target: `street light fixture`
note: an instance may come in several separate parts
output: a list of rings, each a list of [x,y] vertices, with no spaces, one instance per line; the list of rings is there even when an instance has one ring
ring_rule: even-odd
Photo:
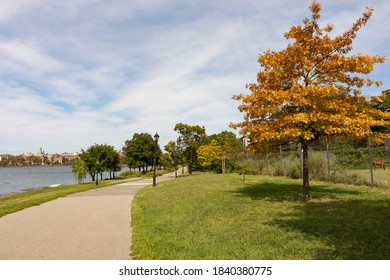
[[[98,172],[99,174],[98,169],[99,163],[99,159],[97,159],[96,162],[96,172],[95,170],[96,174],[96,183],[95,181],[96,185],[97,187],[98,185],[98,174],[99,176]]]
[[[154,168],[153,183],[153,187],[157,186],[156,185],[156,164],[157,152],[159,136],[157,132],[156,133],[154,136],[155,147],[154,152]]]

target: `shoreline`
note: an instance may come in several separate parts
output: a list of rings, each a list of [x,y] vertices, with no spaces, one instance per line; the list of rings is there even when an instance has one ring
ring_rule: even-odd
[[[49,187],[53,187],[58,184],[65,185],[69,185],[78,184],[72,172],[72,167],[67,165],[41,165],[39,166],[9,166],[0,168],[0,198],[11,195],[33,190],[37,190]],[[117,176],[129,170],[126,168],[122,168],[122,170],[114,174]],[[104,171],[103,179],[109,179],[110,174]],[[89,182],[90,176],[87,174],[84,182]]]
[[[51,187],[49,186],[43,186],[45,187],[30,188],[24,189],[20,191],[16,191],[11,193],[5,194],[0,194],[0,199],[10,196],[16,195],[31,191],[41,190],[46,189]],[[68,186],[72,184],[70,184],[60,184],[57,186]]]

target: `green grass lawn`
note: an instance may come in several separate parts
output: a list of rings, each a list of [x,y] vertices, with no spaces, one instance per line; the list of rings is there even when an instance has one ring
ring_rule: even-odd
[[[132,224],[133,228],[132,255],[133,259],[248,259],[390,259],[390,191],[363,187],[311,182],[312,200],[306,204],[301,202],[302,185],[300,180],[292,180],[279,177],[247,176],[244,183],[239,175],[196,174],[195,176],[185,176],[172,181],[161,183],[156,188],[146,187],[135,196],[132,208]]]

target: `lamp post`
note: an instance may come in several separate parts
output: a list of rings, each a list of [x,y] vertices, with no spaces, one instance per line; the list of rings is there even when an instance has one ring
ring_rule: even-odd
[[[153,183],[153,187],[157,186],[156,185],[156,163],[157,151],[159,136],[157,132],[156,133],[154,136],[155,147],[154,152],[154,168]]]
[[[96,172],[95,170],[96,174],[96,186],[98,186],[98,173],[99,159],[97,159],[96,162]]]

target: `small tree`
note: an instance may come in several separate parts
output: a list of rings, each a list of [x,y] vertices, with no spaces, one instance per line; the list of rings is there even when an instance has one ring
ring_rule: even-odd
[[[213,139],[210,144],[206,145],[203,145],[198,148],[197,153],[198,161],[201,166],[209,169],[209,173],[210,172],[210,168],[213,162],[220,159],[222,154],[221,146],[219,146],[217,141]]]
[[[187,161],[188,165],[189,174],[192,175],[193,166],[195,162],[196,158],[196,151],[198,147],[202,144],[202,142],[206,136],[205,128],[198,126],[192,126],[185,124],[180,123],[175,126],[174,130],[178,132],[180,135],[177,140],[178,147],[181,151],[182,155],[184,156]]]
[[[214,136],[215,138],[218,142],[219,146],[221,146],[221,166],[222,174],[225,174],[227,172],[226,169],[227,161],[231,158],[243,152],[243,147],[242,140],[238,139],[234,133],[226,131],[222,131],[222,132]]]
[[[175,177],[177,177],[177,171],[178,165],[180,161],[181,157],[181,155],[180,151],[178,147],[174,141],[169,141],[167,145],[165,146],[164,147],[165,151],[167,151],[167,155],[165,158],[166,161],[169,162],[174,169],[175,171]]]
[[[82,159],[79,158],[72,161],[72,172],[77,181],[78,184],[83,183],[85,179],[86,175],[88,171],[87,167],[85,163]]]
[[[389,125],[390,114],[371,107],[368,99],[361,95],[363,86],[375,84],[379,86],[382,82],[375,82],[368,78],[353,74],[369,74],[373,69],[375,64],[385,62],[385,56],[370,56],[366,54],[347,55],[352,49],[352,43],[358,31],[364,26],[370,18],[373,10],[368,8],[361,18],[356,21],[351,28],[333,39],[328,34],[335,28],[331,23],[321,28],[318,22],[320,18],[321,5],[313,0],[310,10],[313,14],[311,19],[304,19],[302,25],[294,26],[285,34],[285,39],[295,40],[282,51],[267,51],[259,56],[258,60],[262,68],[257,77],[257,82],[246,86],[253,93],[249,95],[240,94],[232,97],[236,100],[243,101],[238,110],[244,113],[244,122],[231,124],[232,128],[240,128],[240,133],[249,137],[252,144],[264,148],[290,142],[300,142],[303,152],[303,201],[310,200],[308,164],[308,143],[313,140],[324,138],[330,140],[334,136],[358,139],[369,139],[383,142],[384,134],[370,128]]]

